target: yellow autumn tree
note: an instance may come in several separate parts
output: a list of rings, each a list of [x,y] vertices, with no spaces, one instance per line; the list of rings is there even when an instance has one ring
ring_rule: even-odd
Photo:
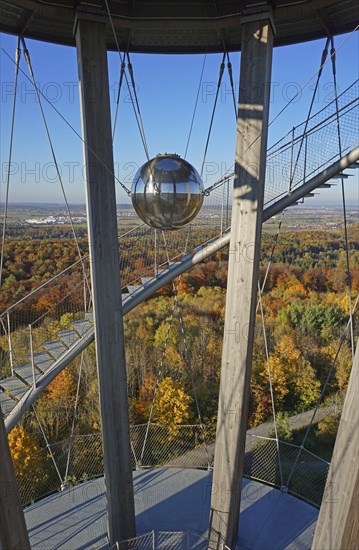
[[[305,409],[314,404],[319,397],[320,393],[320,383],[310,362],[304,358],[301,352],[297,347],[292,337],[288,335],[284,335],[279,341],[274,352],[270,357],[270,366],[275,398],[277,405],[285,404],[287,408],[300,411]],[[263,371],[263,376],[268,377],[267,371]]]
[[[176,425],[184,424],[189,421],[190,415],[191,396],[187,395],[183,387],[179,382],[175,381],[170,377],[166,377],[159,383],[158,387],[153,412],[153,420],[161,424],[169,425],[169,437],[173,438],[179,433],[179,429]]]
[[[181,355],[178,348],[179,340],[179,320],[174,318],[171,323],[168,319],[164,320],[156,331],[154,339],[154,347],[161,351],[161,355],[164,350],[164,362],[169,369],[178,370],[182,362]]]
[[[38,445],[35,439],[21,426],[16,426],[10,433],[8,437],[9,446],[14,465],[15,472],[19,483],[20,494],[22,494],[22,489],[31,485],[35,488],[43,485],[48,480],[47,463],[47,457],[46,453],[41,453]]]
[[[346,341],[341,346],[338,354],[338,349],[340,345],[340,340],[337,339],[322,350],[325,360],[327,366],[326,370],[329,370],[335,361],[335,377],[340,391],[342,392],[346,390],[350,375],[352,366],[352,354],[350,346]]]
[[[335,441],[339,425],[340,420],[338,417],[334,417],[328,416],[318,423],[317,430],[318,436],[320,439],[321,443],[333,448]]]

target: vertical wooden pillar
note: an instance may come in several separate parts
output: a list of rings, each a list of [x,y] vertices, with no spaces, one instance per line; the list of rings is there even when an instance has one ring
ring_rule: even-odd
[[[351,374],[345,400],[325,489],[312,546],[313,550],[357,550],[359,538],[359,342],[358,342]]]
[[[129,426],[127,387],[125,357],[118,237],[111,125],[106,42],[105,41],[105,21],[101,15],[94,13],[89,14],[78,11],[75,26],[76,43],[77,47],[84,148],[88,229],[95,329],[95,337],[99,384],[108,518],[108,532],[110,544],[135,536],[135,521]]]
[[[223,542],[233,549],[237,539],[248,410],[259,266],[267,141],[268,118],[273,38],[273,32],[269,12],[249,15],[243,18],[239,102],[236,147],[236,164],[233,197],[224,336],[213,481],[211,507],[209,548],[219,548]]]
[[[27,530],[19,494],[17,482],[8,443],[1,410],[0,411],[0,550],[30,550],[29,540]]]

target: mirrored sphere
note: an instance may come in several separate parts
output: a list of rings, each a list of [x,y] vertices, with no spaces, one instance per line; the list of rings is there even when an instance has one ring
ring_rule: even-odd
[[[194,167],[185,160],[174,154],[162,154],[145,163],[137,172],[132,185],[131,196],[134,208],[140,218],[147,224],[155,228],[165,230],[174,230],[179,229],[193,220],[200,210],[203,203],[203,197],[204,187],[200,176]]]

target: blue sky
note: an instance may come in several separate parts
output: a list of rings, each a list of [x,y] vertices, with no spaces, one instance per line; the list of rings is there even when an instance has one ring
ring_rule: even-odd
[[[161,152],[175,152],[183,156],[188,135],[203,59],[203,55],[185,56],[132,54],[132,60],[140,105],[151,157]],[[11,179],[10,202],[63,202],[38,106],[30,82],[20,73],[13,153],[13,161],[16,172]],[[60,46],[28,40],[28,45],[36,78],[40,89],[81,135],[81,129],[78,98],[76,52],[74,48]],[[273,57],[270,120],[274,119],[291,98],[317,71],[325,40],[319,40],[298,45],[276,48]],[[82,143],[45,101],[44,107],[67,194],[70,203],[83,203],[85,199],[83,175]],[[204,179],[206,185],[219,178],[222,173],[233,164],[235,141],[235,119],[228,77],[225,73],[207,157],[208,169]],[[130,187],[134,170],[146,160],[127,90],[123,89],[114,149],[116,175]],[[206,63],[198,107],[187,159],[200,170],[214,98],[214,92],[222,55],[207,55]],[[4,197],[5,168],[8,158],[14,65],[1,50],[1,112],[1,201]],[[269,146],[306,117],[315,82],[315,77],[300,95],[270,127]],[[337,74],[339,93],[358,77],[359,33],[354,33],[337,53]],[[333,85],[330,62],[324,69],[315,111],[333,98]],[[111,105],[114,112],[119,72],[119,55],[112,52],[108,55]],[[323,192],[309,204],[340,202],[339,189]],[[358,204],[358,178],[354,177],[346,184],[348,202]],[[16,37],[0,34],[1,45],[13,58],[16,44]],[[232,53],[231,58],[237,91],[238,87],[240,53]],[[128,198],[117,184],[117,202],[128,202]],[[346,38],[347,34],[335,38],[337,49]],[[22,58],[21,66],[27,75],[26,65]]]

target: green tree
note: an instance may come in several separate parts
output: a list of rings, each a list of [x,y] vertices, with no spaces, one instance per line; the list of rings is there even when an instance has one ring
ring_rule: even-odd
[[[289,416],[288,412],[279,411],[276,415],[276,425],[278,438],[280,441],[284,441],[291,442],[293,437],[293,433],[290,428],[289,421]],[[275,437],[275,429],[269,431],[269,437]]]

